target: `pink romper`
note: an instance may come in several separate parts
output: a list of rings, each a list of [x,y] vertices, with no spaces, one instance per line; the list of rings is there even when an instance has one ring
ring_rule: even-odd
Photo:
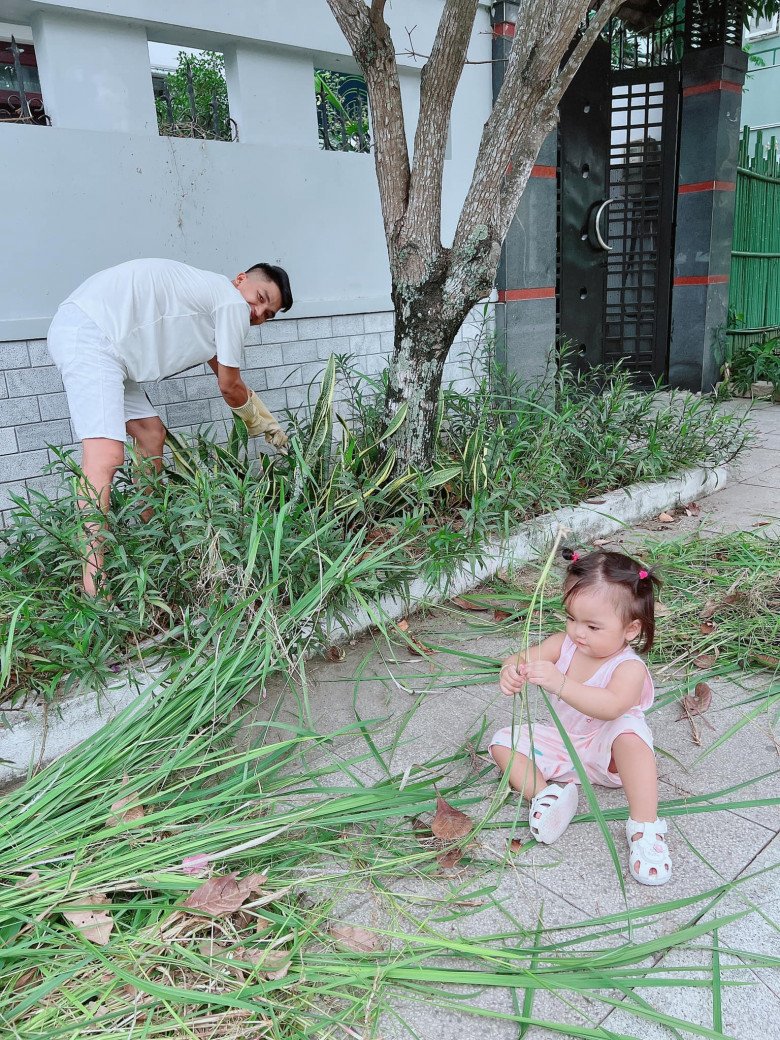
[[[619,734],[632,733],[638,736],[653,750],[652,734],[645,720],[644,713],[654,701],[654,689],[650,673],[647,669],[640,704],[615,720],[602,720],[588,717],[561,700],[552,697],[551,702],[577,753],[591,782],[608,787],[622,787],[619,775],[609,770],[612,754],[612,744]],[[523,724],[501,728],[492,738],[488,750],[497,745],[512,748],[532,760],[547,781],[565,783],[572,781],[579,784],[579,777],[556,725]],[[618,665],[628,660],[642,660],[633,649],[627,647],[607,660],[583,685],[605,689]],[[556,667],[566,675],[577,647],[566,635]]]

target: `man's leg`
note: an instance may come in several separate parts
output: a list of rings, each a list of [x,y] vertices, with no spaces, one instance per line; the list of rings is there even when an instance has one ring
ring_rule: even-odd
[[[162,456],[167,431],[160,418],[155,415],[148,417],[134,419],[126,421],[126,428],[128,433],[133,439],[137,456],[141,464],[141,478],[143,481],[143,467],[150,466],[159,474],[162,468]],[[144,521],[148,522],[153,514],[151,507],[142,510],[141,516]]]
[[[106,438],[85,438],[82,442],[82,468],[84,475],[84,484],[81,491],[80,504],[83,509],[95,504],[105,514],[109,508],[110,489],[113,478],[124,458],[124,442]],[[86,556],[83,569],[83,586],[88,595],[94,596],[96,592],[96,576],[102,568],[103,560],[101,527],[100,523],[90,522],[85,525],[88,537]]]

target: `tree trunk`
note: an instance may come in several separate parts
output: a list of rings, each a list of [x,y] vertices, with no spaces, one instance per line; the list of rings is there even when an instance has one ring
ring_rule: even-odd
[[[406,419],[390,441],[396,453],[395,471],[400,474],[411,468],[427,469],[431,464],[435,447],[436,420],[444,366],[451,346],[466,314],[448,315],[445,311],[443,282],[438,278],[432,282],[419,286],[400,288],[394,285],[395,328],[394,349],[389,367],[386,397],[386,418],[388,425],[405,403],[408,409]]]

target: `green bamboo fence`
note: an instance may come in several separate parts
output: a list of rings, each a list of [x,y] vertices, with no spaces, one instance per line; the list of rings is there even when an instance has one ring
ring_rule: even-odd
[[[754,154],[750,154],[750,127],[743,128],[738,161],[729,299],[730,321],[728,331],[731,349],[748,342],[747,337],[764,340],[780,334],[780,161],[775,137],[771,137],[768,149],[764,145],[761,131],[755,131]]]

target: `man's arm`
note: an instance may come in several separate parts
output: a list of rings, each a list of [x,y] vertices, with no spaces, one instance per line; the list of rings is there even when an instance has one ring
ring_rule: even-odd
[[[246,403],[249,397],[249,389],[243,381],[241,377],[240,369],[219,364],[216,355],[207,362],[217,377],[220,392],[227,404],[232,408],[240,407]]]

